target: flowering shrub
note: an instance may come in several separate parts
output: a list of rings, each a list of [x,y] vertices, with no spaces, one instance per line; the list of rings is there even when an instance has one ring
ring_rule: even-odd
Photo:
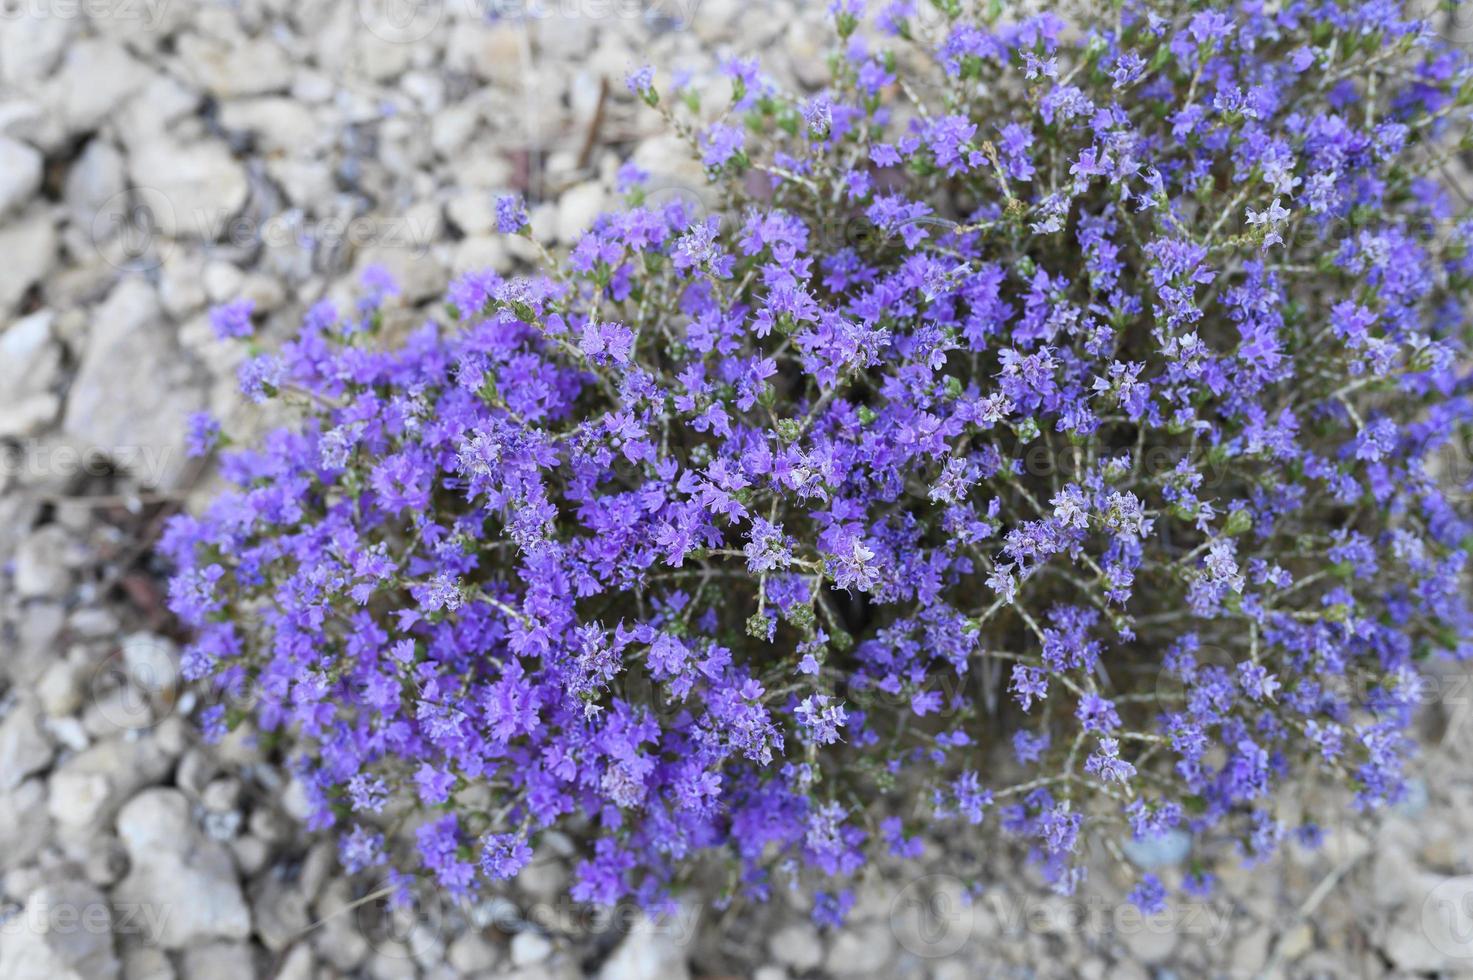
[[[727,65],[732,100],[713,114],[691,88],[658,91],[648,68],[628,82],[690,144],[723,197],[719,210],[642,206],[641,173],[625,167],[631,200],[533,278],[466,275],[450,288],[444,313],[393,348],[377,338],[392,282],[375,274],[356,310],[314,306],[296,339],[241,369],[248,395],[300,400],[302,422],[222,461],[237,490],[168,529],[172,608],[198,631],[184,668],[221,697],[203,719],[214,735],[239,719],[225,705],[248,689],[255,724],[292,752],[319,828],[334,827],[348,868],[421,869],[456,896],[517,873],[549,827],[580,842],[573,898],[661,907],[694,859],[721,862],[732,894],[763,898],[773,886],[809,878],[819,922],[837,922],[853,899],[843,883],[876,849],[916,856],[923,831],[980,827],[1020,840],[1058,890],[1076,888],[1093,826],[1146,838],[1179,827],[1267,857],[1287,831],[1274,796],[1288,782],[1325,778],[1371,808],[1400,795],[1420,658],[1473,654],[1466,561],[1471,534],[1463,459],[1473,416],[1467,350],[1473,231],[1442,175],[1468,128],[1473,82],[1467,63],[1393,2],[1115,6],[1006,24],[889,6],[871,23],[850,0],[838,4],[831,88],[788,97],[744,61]],[[221,336],[250,335],[251,309],[233,304],[214,317]],[[501,231],[527,233],[521,201],[498,205]],[[1165,883],[1146,875],[1133,895],[1147,909],[1165,901]],[[201,452],[221,437],[202,419],[191,435]]]

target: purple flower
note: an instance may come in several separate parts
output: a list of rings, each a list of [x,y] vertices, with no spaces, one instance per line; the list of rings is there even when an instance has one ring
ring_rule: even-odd
[[[498,197],[496,203],[497,230],[504,234],[514,234],[521,231],[528,223],[528,217],[520,197],[513,195],[505,195]]]
[[[718,124],[709,128],[701,140],[702,162],[707,167],[718,168],[724,166],[741,152],[745,142],[743,130],[736,127],[722,124]]]
[[[652,66],[646,65],[630,72],[626,78],[626,85],[631,94],[645,98],[652,90],[655,71]]]
[[[215,449],[221,439],[221,428],[218,421],[206,412],[191,413],[187,420],[186,451],[190,457],[199,457],[207,455]]]
[[[787,93],[749,58],[725,63],[732,103],[710,107],[678,72],[667,114],[714,184],[698,209],[658,197],[631,163],[616,178],[635,206],[602,214],[553,266],[512,277],[471,270],[406,321],[381,309],[396,288],[383,269],[367,268],[356,306],[313,305],[293,338],[239,367],[246,398],[283,397],[263,435],[214,457],[230,489],[169,521],[158,541],[173,610],[193,633],[180,657],[210,739],[245,717],[292,759],[312,828],[334,827],[345,867],[382,869],[401,898],[420,876],[457,899],[480,896],[527,864],[537,835],[555,831],[576,849],[570,897],[667,911],[681,876],[705,861],[730,867],[733,902],[813,885],[815,921],[834,926],[853,903],[852,878],[877,855],[912,857],[943,820],[975,824],[986,847],[1008,838],[1060,895],[1087,886],[1084,842],[1097,833],[1232,841],[1252,863],[1317,833],[1276,804],[1303,778],[1338,781],[1353,808],[1381,808],[1405,794],[1424,664],[1473,657],[1468,479],[1456,463],[1473,434],[1467,305],[1473,290],[1473,223],[1441,175],[1421,165],[1455,143],[1473,63],[1382,4],[1306,17],[1235,3],[1208,10],[1042,13],[989,24],[967,7],[934,36],[934,60],[891,57],[859,32],[860,4],[837,2],[829,86],[816,95]],[[933,43],[903,1],[876,11],[879,29]],[[248,336],[253,310],[238,301],[210,314],[220,335]],[[184,432],[191,453],[218,448],[219,426],[198,414]],[[527,231],[524,203],[507,196],[495,208],[502,232]],[[1132,894],[1143,910],[1160,908],[1165,888],[1149,877]],[[637,70],[629,90],[656,106],[652,70]]]
[[[480,867],[483,873],[493,880],[511,878],[531,861],[532,851],[523,838],[514,834],[488,834],[481,839]]]
[[[252,320],[254,309],[254,300],[242,298],[215,307],[210,311],[209,318],[211,326],[216,336],[221,339],[244,338],[252,335],[254,331]]]

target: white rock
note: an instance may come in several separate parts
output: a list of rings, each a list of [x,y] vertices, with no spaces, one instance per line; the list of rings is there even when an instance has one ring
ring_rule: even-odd
[[[176,976],[172,965],[164,952],[154,947],[140,946],[125,951],[122,960],[122,980],[175,980]]]
[[[487,235],[467,238],[457,243],[451,267],[452,273],[458,275],[463,273],[490,270],[502,273],[510,271],[512,264],[511,257],[502,239],[496,236]]]
[[[298,156],[308,153],[331,131],[320,124],[312,109],[288,98],[270,97],[264,98],[232,100],[223,106],[221,112],[221,123],[227,129],[248,132],[256,136],[256,149],[264,154],[289,153]]]
[[[267,949],[273,952],[280,952],[298,940],[311,923],[307,900],[300,890],[284,881],[280,876],[271,875],[255,887],[251,898],[256,932]]]
[[[22,783],[11,791],[0,793],[0,873],[26,864],[46,844],[50,834],[51,825],[46,806],[46,790],[41,780],[33,779]]]
[[[100,892],[83,882],[58,882],[46,885],[31,894],[16,919],[7,922],[0,943],[0,976],[8,980],[112,980],[118,976],[119,965],[113,949],[112,916],[108,901]]]
[[[185,980],[252,980],[257,974],[254,967],[249,946],[239,943],[216,942],[188,948],[182,956],[182,975]]]
[[[813,969],[823,960],[823,944],[816,928],[811,923],[799,921],[782,927],[771,936],[768,942],[769,953],[779,962],[801,972]]]
[[[82,683],[81,672],[75,663],[67,659],[59,659],[50,665],[40,679],[35,690],[40,705],[49,721],[59,716],[66,716],[78,710],[82,703]]]
[[[314,905],[315,919],[322,924],[309,934],[313,947],[321,957],[341,971],[348,972],[364,960],[369,951],[369,944],[362,934],[354,928],[355,918],[349,907],[353,901],[347,880],[339,877],[330,883]]]
[[[300,208],[314,207],[331,199],[336,192],[331,170],[326,164],[316,160],[304,160],[296,158],[280,158],[266,161],[267,170],[273,180],[279,184],[292,204]]]
[[[539,848],[532,860],[519,871],[514,881],[519,891],[545,903],[553,903],[566,892],[570,875],[566,863],[545,848]]]
[[[54,69],[74,31],[78,18],[52,15],[45,6],[20,4],[7,9],[0,30],[0,79],[10,87],[26,89],[41,81]]]
[[[175,487],[187,464],[184,441],[187,415],[203,407],[203,395],[192,367],[178,350],[168,332],[154,290],[140,279],[125,279],[95,312],[91,334],[68,399],[62,427],[75,439],[108,455],[148,485],[166,488]]]
[[[368,31],[355,33],[353,49],[354,61],[357,71],[378,82],[386,82],[402,74],[412,63],[414,52],[413,46],[388,40]]]
[[[65,625],[65,612],[60,602],[44,600],[33,600],[26,605],[24,613],[16,626],[14,643],[0,646],[0,674],[8,678],[13,684],[25,685],[34,684],[55,659],[58,640]],[[5,513],[6,495],[0,495],[0,514]],[[0,643],[7,639],[0,633]]]
[[[1143,869],[1154,869],[1177,865],[1184,861],[1190,853],[1192,840],[1189,834],[1179,829],[1173,829],[1156,836],[1140,839],[1130,836],[1121,841],[1122,850],[1134,864]]]
[[[201,253],[193,249],[175,248],[168,251],[160,271],[159,295],[164,311],[177,320],[182,320],[199,311],[208,300],[203,280],[204,260]]]
[[[172,641],[159,635],[145,632],[136,632],[123,637],[120,644],[124,663],[130,680],[141,690],[151,695],[169,691],[177,684],[179,676],[179,652]]]
[[[55,750],[40,726],[41,710],[34,697],[25,697],[16,704],[0,723],[0,791],[8,792],[19,786],[28,775],[43,770],[51,763]]]
[[[557,222],[557,237],[564,243],[573,243],[587,230],[594,220],[607,206],[605,191],[598,183],[588,182],[572,187],[562,195],[558,203]]]
[[[49,735],[60,745],[74,752],[81,752],[90,745],[91,741],[79,719],[69,715],[60,717],[50,717],[45,720],[44,726]]]
[[[426,226],[417,222],[417,215],[407,214],[399,221],[402,231],[393,233],[413,236],[406,239],[396,239],[404,243],[378,245],[366,250],[355,264],[354,280],[370,265],[379,265],[387,269],[401,291],[402,301],[412,304],[432,299],[442,294],[447,281],[446,270],[432,254],[428,254],[416,241],[422,241]]]
[[[116,614],[105,607],[87,606],[76,610],[68,617],[67,624],[72,634],[80,638],[89,639],[97,639],[108,636],[117,631],[119,624]]]
[[[523,73],[531,69],[523,55],[523,41],[521,33],[526,27],[515,25],[508,20],[497,23],[458,28],[450,33],[445,54],[445,67],[452,70],[469,73],[485,81],[514,85],[519,84]]]
[[[493,195],[481,190],[471,190],[457,193],[446,202],[446,215],[450,223],[467,236],[489,235],[496,227],[495,203]]]
[[[186,33],[177,42],[179,55],[186,72],[195,81],[217,97],[228,98],[285,91],[291,86],[292,64],[286,52],[273,41],[266,39],[236,39],[232,42],[203,37],[195,33]]]
[[[126,191],[125,165],[121,154],[111,142],[99,137],[89,141],[76,161],[68,171],[64,187],[64,197],[75,223],[95,238],[105,232],[107,228],[97,219],[108,205]]]
[[[48,151],[61,145],[65,135],[57,122],[51,118],[43,105],[34,99],[16,97],[12,98],[0,98],[0,135],[29,142]]]
[[[447,952],[447,959],[451,966],[464,975],[475,976],[487,973],[495,966],[499,959],[498,949],[483,937],[479,932],[467,931],[450,943]]]
[[[512,939],[510,946],[511,958],[514,966],[523,967],[542,962],[551,955],[553,947],[550,941],[540,934],[532,931],[524,931],[516,934]]]
[[[42,155],[34,148],[17,140],[0,136],[0,217],[22,208],[38,190],[41,181],[43,161]]]
[[[312,980],[315,967],[314,960],[310,946],[305,943],[300,943],[291,949],[284,959],[276,976],[276,980]]]
[[[200,833],[190,818],[188,801],[177,789],[155,788],[144,791],[121,808],[117,821],[118,833],[128,851],[132,869],[115,890],[115,899],[170,910],[158,923],[157,944],[169,949],[186,949],[210,939],[245,939],[251,931],[250,913],[235,876],[227,849]]]
[[[162,140],[153,141],[134,151],[129,161],[131,183],[154,193],[145,196],[159,231],[167,237],[190,237],[208,241],[216,240],[232,232],[231,222],[246,201],[249,190],[245,172],[220,143],[198,142],[184,145]]]
[[[481,110],[479,105],[469,100],[451,106],[435,114],[431,120],[431,146],[443,159],[450,159],[462,149],[474,134],[481,119]]]
[[[689,980],[690,973],[687,961],[688,952],[686,945],[694,940],[691,927],[695,919],[681,914],[659,921],[643,917],[637,920],[598,972],[599,980],[640,980],[656,976],[666,980]]]
[[[124,104],[113,118],[110,127],[116,134],[121,143],[130,153],[137,152],[152,142],[170,139],[168,132],[172,127],[181,126],[195,116],[202,99],[201,93],[170,74],[158,73],[148,77],[134,97]]]
[[[56,382],[61,362],[61,351],[53,336],[54,313],[46,308],[21,319],[0,333],[0,438],[32,436],[53,419],[60,405],[59,398],[51,389]],[[49,409],[35,407],[44,403],[50,405]]]
[[[56,257],[57,239],[53,219],[43,210],[33,209],[25,216],[0,222],[0,256],[4,256],[4,261],[0,263],[0,317],[7,315],[19,302],[29,289],[49,272]]]
[[[112,783],[109,777],[101,773],[76,771],[62,771],[53,775],[50,781],[51,796],[48,802],[52,813],[61,821],[76,824],[85,824],[95,821],[102,812],[112,795]]]
[[[78,839],[101,832],[127,797],[140,788],[161,779],[172,765],[172,757],[162,749],[158,738],[127,739],[111,738],[94,744],[58,765],[48,780],[49,795],[48,808],[64,837]]]
[[[65,595],[70,585],[69,561],[75,560],[76,543],[65,527],[52,523],[37,529],[27,536],[16,551],[14,562],[14,581],[17,594],[24,598],[59,598]],[[70,476],[62,465],[63,459],[58,456],[47,460],[46,467],[54,471],[45,475]]]
[[[886,967],[894,947],[894,939],[890,930],[882,924],[875,924],[868,927],[851,927],[839,933],[828,952],[825,968],[828,973],[838,976],[856,975],[865,976],[886,975]]]
[[[96,130],[125,100],[145,84],[149,76],[149,71],[120,44],[105,40],[83,40],[68,46],[60,69],[48,84],[44,98],[69,134]]]

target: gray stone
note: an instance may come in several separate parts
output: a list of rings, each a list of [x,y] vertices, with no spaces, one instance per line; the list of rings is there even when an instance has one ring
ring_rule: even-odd
[[[33,695],[19,701],[0,723],[0,792],[8,792],[19,787],[26,777],[49,766],[54,755],[54,748],[41,729],[41,709]]]
[[[251,133],[255,138],[258,151],[270,154],[285,153],[300,157],[310,152],[316,144],[322,141],[326,131],[311,108],[289,98],[269,97],[264,98],[232,100],[222,107],[221,122],[227,129]]]
[[[6,7],[0,31],[0,79],[7,88],[30,89],[53,71],[74,32],[77,18],[52,15],[45,6],[19,4],[12,8]]]
[[[119,106],[146,83],[149,71],[121,45],[112,41],[88,39],[69,44],[60,69],[48,84],[43,97],[68,133],[81,133],[97,129]]]
[[[369,942],[354,928],[355,918],[349,908],[353,901],[347,880],[339,878],[329,884],[314,905],[314,921],[321,923],[308,934],[313,947],[322,958],[339,970],[345,972],[351,971],[366,958],[370,950]]]
[[[60,602],[47,600],[33,600],[27,604],[17,624],[13,644],[6,631],[0,630],[0,671],[14,684],[33,684],[56,659],[58,640],[65,625],[65,611]],[[0,505],[5,502],[0,496]]]
[[[565,244],[575,242],[591,225],[600,212],[607,207],[606,195],[602,187],[593,181],[571,187],[559,198],[556,225],[558,239]]]
[[[1143,869],[1154,869],[1181,864],[1190,853],[1192,840],[1189,834],[1179,829],[1173,829],[1156,836],[1140,839],[1131,836],[1121,842],[1122,850],[1132,862]]]
[[[155,788],[144,791],[124,806],[117,817],[118,832],[128,852],[133,868],[113,893],[119,901],[130,901],[169,911],[159,922],[158,944],[169,949],[186,949],[212,939],[245,939],[251,932],[250,913],[236,879],[227,849],[201,834],[190,817],[188,801],[177,789]]]
[[[57,240],[53,219],[45,210],[34,208],[24,216],[0,222],[0,253],[6,260],[0,263],[0,316],[4,316],[14,309],[32,286],[43,279],[52,267],[56,256]]]
[[[178,350],[165,325],[154,289],[136,278],[122,281],[95,314],[91,335],[69,397],[63,423],[65,431],[90,447],[106,453],[148,485],[164,488],[176,487],[186,467],[184,440],[188,415],[203,407],[203,394],[196,379],[196,372]]]
[[[277,875],[269,875],[254,887],[251,902],[254,914],[255,930],[263,945],[272,952],[279,952],[292,945],[311,924],[307,900],[300,891]]]
[[[172,965],[167,956],[163,951],[153,947],[141,946],[124,951],[122,961],[122,980],[175,980],[176,975]]]
[[[447,958],[450,965],[462,975],[477,976],[487,973],[496,965],[500,958],[497,948],[483,937],[479,932],[467,931],[450,943],[447,952]]]
[[[825,967],[828,972],[837,976],[859,975],[863,976],[886,975],[886,967],[894,949],[894,938],[890,930],[880,923],[866,928],[852,927],[839,933],[829,950],[826,958]]]
[[[656,976],[668,980],[690,980],[687,945],[695,940],[692,927],[696,920],[683,912],[658,921],[643,917],[636,921],[600,969],[599,980],[640,980]]]
[[[159,232],[168,238],[190,238],[213,241],[238,232],[231,224],[247,199],[249,188],[244,170],[223,145],[215,142],[176,143],[166,139],[150,141],[135,149],[129,160],[129,175],[133,184],[140,189]]]
[[[181,959],[183,980],[253,980],[258,975],[255,970],[249,946],[242,943],[214,942],[186,949]]]
[[[310,946],[305,943],[300,943],[292,948],[283,959],[275,980],[312,980],[315,969],[315,963]]]
[[[16,919],[8,921],[0,941],[0,976],[8,980],[113,980],[120,972],[113,946],[111,906],[101,892],[82,882],[65,881],[45,885],[31,894]]]
[[[176,645],[170,640],[154,633],[138,632],[123,637],[121,641],[122,658],[130,681],[139,689],[153,698],[171,692],[179,680],[179,655]]]
[[[95,238],[111,229],[103,212],[108,205],[114,202],[127,190],[125,164],[121,153],[111,142],[99,137],[89,141],[78,158],[68,171],[64,185],[64,199],[75,223]]]
[[[37,191],[41,182],[43,159],[41,154],[31,146],[8,137],[0,136],[0,217],[21,209]]]
[[[823,944],[816,928],[811,923],[799,921],[785,926],[776,931],[768,941],[769,952],[779,962],[800,972],[816,968],[823,959]]]
[[[292,61],[280,46],[270,40],[236,38],[229,41],[203,37],[195,33],[186,33],[178,40],[178,49],[185,71],[196,82],[218,98],[231,98],[285,91],[291,86]]]
[[[131,739],[116,737],[97,742],[58,765],[48,780],[48,808],[64,839],[84,839],[105,829],[126,799],[139,789],[161,779],[169,770],[172,760],[156,738]]]
[[[23,598],[62,598],[70,588],[71,580],[67,559],[73,543],[70,534],[60,524],[47,524],[28,535],[17,550],[15,557],[14,578],[16,593]]]
[[[0,872],[5,872],[28,863],[45,845],[51,833],[51,821],[47,810],[45,786],[40,779],[33,779],[21,783],[12,790],[0,793]]]
[[[552,943],[545,937],[533,931],[523,931],[513,937],[510,950],[512,963],[519,968],[542,962],[550,956],[553,950]]]
[[[72,714],[82,706],[82,680],[78,666],[69,659],[58,659],[49,666],[39,680],[35,690],[40,705],[45,714],[51,719]]]

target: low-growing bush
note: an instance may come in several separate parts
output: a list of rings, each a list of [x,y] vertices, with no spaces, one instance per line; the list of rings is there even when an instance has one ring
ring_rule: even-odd
[[[828,89],[785,94],[748,62],[728,63],[729,102],[637,70],[628,84],[700,156],[720,205],[644,207],[638,169],[620,172],[630,200],[534,277],[470,274],[453,283],[441,314],[394,346],[379,336],[392,283],[374,275],[356,309],[314,306],[296,338],[241,369],[246,393],[300,403],[300,423],[221,458],[237,489],[168,528],[172,606],[197,633],[184,668],[219,699],[202,717],[213,735],[247,715],[295,762],[319,828],[334,828],[348,869],[432,879],[458,897],[515,874],[553,827],[580,846],[571,897],[664,908],[693,862],[725,867],[727,895],[759,898],[798,880],[815,891],[817,920],[836,923],[853,900],[845,882],[878,850],[915,857],[927,836],[996,833],[1019,841],[1058,890],[1079,885],[1087,842],[1186,830],[1264,859],[1294,827],[1275,804],[1286,785],[1324,779],[1366,809],[1401,795],[1421,659],[1473,654],[1468,596],[1469,296],[1473,227],[1451,175],[1466,144],[1473,82],[1465,57],[1395,2],[1112,3],[1020,19],[894,4],[872,14],[839,0]],[[215,311],[222,337],[253,333],[248,303]],[[520,200],[498,204],[502,232],[530,235]],[[1149,910],[1165,901],[1165,883],[1144,874],[1132,898]],[[192,434],[200,451],[220,438],[204,418]]]

